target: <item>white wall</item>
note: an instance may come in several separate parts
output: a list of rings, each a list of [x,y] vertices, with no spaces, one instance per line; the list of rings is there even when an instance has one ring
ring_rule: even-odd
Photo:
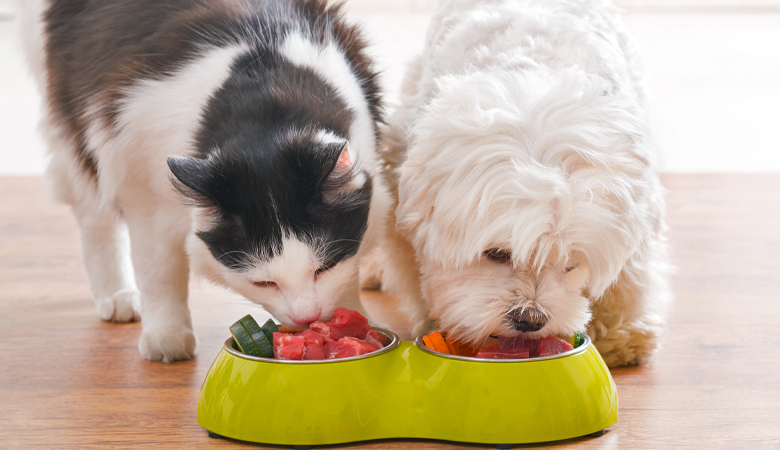
[[[780,103],[780,14],[724,14],[690,13],[678,14],[641,12],[627,14],[626,19],[644,55],[650,90],[654,98],[654,114],[662,150],[663,170],[670,172],[755,172],[780,171],[780,115],[777,107]],[[26,72],[15,39],[16,33],[14,21],[0,21],[0,163],[0,175],[42,173],[44,166],[44,149],[35,130],[40,112],[37,93]],[[429,16],[424,14],[371,13],[353,12],[355,19],[361,22],[374,43],[373,52],[381,69],[389,103],[394,102],[406,61],[421,49]],[[431,0],[404,0],[409,4],[420,4]]]

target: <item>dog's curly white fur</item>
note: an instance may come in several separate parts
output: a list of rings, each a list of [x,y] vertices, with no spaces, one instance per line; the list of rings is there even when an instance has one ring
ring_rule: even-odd
[[[470,342],[479,342],[491,334],[510,335],[519,334],[517,314],[529,311],[540,318],[542,329],[526,331],[529,338],[572,333],[586,329],[610,366],[642,362],[659,344],[663,334],[666,306],[671,299],[666,279],[668,270],[664,232],[664,194],[655,170],[655,152],[648,123],[639,65],[628,35],[616,9],[603,1],[543,0],[443,0],[429,28],[425,51],[410,66],[403,84],[400,104],[388,126],[384,148],[385,172],[397,202],[384,247],[388,259],[382,275],[382,289],[401,298],[417,334],[432,325],[429,320]]]

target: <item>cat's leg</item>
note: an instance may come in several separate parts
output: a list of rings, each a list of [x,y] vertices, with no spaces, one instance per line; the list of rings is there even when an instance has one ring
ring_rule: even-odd
[[[398,299],[398,311],[408,321],[413,339],[424,332],[431,331],[435,326],[429,317],[427,309],[422,297],[420,282],[420,274],[413,247],[410,242],[399,233],[394,226],[388,226],[387,234],[381,245],[381,253],[385,261],[381,276],[381,291]]]
[[[101,201],[97,179],[77,157],[77,148],[70,136],[61,129],[51,117],[44,128],[50,145],[51,157],[47,171],[48,186],[54,198],[69,205],[79,225],[82,259],[88,274],[90,287],[99,315],[104,321],[127,322],[140,319],[139,310],[139,296],[132,269],[128,236],[119,212],[113,204],[105,204]]]
[[[90,286],[99,315],[103,320],[117,322],[127,322],[140,319],[140,307],[139,294],[135,282],[130,255],[130,247],[127,229],[116,208],[112,206],[102,207],[89,201],[79,200],[72,208],[80,227],[82,258],[89,275]]]
[[[365,317],[370,318],[365,309],[360,298],[360,287],[359,278],[357,268],[353,278],[348,284],[339,304],[342,307],[359,312],[361,314]]]
[[[603,297],[593,303],[593,318],[589,326],[588,332],[608,366],[612,367],[631,364],[639,364],[649,357],[660,344],[665,333],[667,310],[672,298],[667,279],[669,268],[666,257],[665,245],[661,240],[647,244],[642,252],[630,261],[623,270],[618,280]]]
[[[124,215],[128,226],[132,251],[132,259],[137,283],[141,293],[142,333],[139,344],[139,350],[144,358],[154,361],[172,362],[178,360],[190,359],[194,354],[197,344],[192,325],[188,302],[189,261],[185,249],[185,240],[190,224],[190,216],[184,205],[161,202],[156,197],[139,195],[129,202],[122,201]]]

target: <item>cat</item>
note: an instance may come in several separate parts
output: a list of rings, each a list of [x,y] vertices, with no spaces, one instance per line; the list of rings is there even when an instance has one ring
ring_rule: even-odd
[[[44,96],[46,115],[41,125],[51,150],[47,178],[56,199],[70,205],[80,228],[82,255],[99,315],[105,321],[124,322],[143,319],[139,350],[144,359],[169,362],[193,357],[197,344],[187,303],[189,268],[263,306],[285,326],[298,329],[315,320],[328,320],[339,305],[363,312],[358,295],[358,260],[380,235],[389,201],[387,189],[378,175],[377,140],[383,112],[377,75],[359,28],[347,22],[342,11],[319,0],[27,0],[23,8],[23,40],[32,70]]]

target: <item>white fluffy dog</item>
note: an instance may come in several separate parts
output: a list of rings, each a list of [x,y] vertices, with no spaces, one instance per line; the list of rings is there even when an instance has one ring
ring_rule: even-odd
[[[586,329],[609,365],[637,364],[652,353],[663,337],[665,307],[671,299],[666,279],[668,265],[664,237],[664,193],[654,169],[654,154],[637,59],[617,10],[604,1],[560,0],[443,0],[432,20],[424,51],[409,68],[402,89],[401,104],[389,123],[385,152],[386,174],[397,203],[384,248],[387,259],[381,278],[383,290],[401,298],[404,309],[413,322],[415,335],[434,324],[470,342],[478,343],[491,335],[539,337],[560,334],[569,335]]]

